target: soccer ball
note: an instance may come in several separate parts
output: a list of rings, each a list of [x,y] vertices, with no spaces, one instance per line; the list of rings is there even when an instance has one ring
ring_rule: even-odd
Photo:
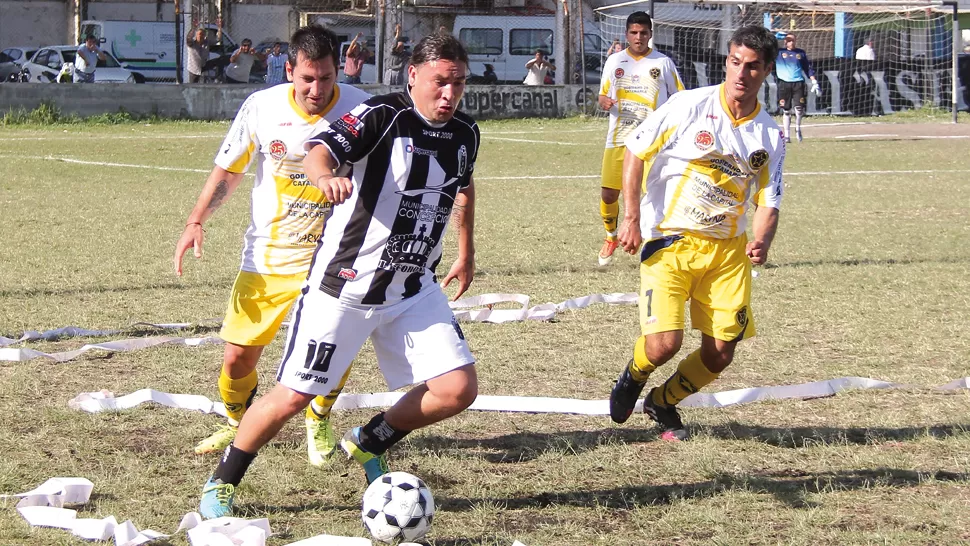
[[[413,541],[424,536],[431,527],[435,506],[431,492],[420,478],[404,472],[392,472],[382,476],[370,484],[364,493],[362,505],[362,520],[365,527],[376,540],[384,542],[399,540]]]

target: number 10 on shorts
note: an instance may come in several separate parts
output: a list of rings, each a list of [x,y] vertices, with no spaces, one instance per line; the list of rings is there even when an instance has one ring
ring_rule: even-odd
[[[321,373],[325,373],[329,370],[331,359],[336,348],[335,344],[323,342],[318,343],[316,340],[311,340],[308,345],[305,365],[305,369]]]

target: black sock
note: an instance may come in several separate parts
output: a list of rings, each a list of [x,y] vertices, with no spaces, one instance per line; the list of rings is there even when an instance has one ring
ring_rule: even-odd
[[[254,460],[257,454],[251,454],[235,447],[234,444],[230,444],[227,448],[216,470],[213,474],[213,478],[232,485],[238,486],[253,460]]]
[[[410,431],[400,430],[396,429],[387,423],[385,419],[385,414],[382,412],[371,419],[371,421],[362,427],[360,434],[360,447],[373,454],[378,455],[382,455],[385,451],[405,437]]]

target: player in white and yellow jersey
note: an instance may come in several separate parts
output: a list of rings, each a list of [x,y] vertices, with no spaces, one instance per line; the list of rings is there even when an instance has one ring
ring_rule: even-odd
[[[290,82],[255,92],[243,103],[215,160],[215,165],[188,220],[175,249],[176,274],[181,275],[183,254],[192,247],[196,258],[202,258],[203,224],[241,183],[254,159],[258,163],[252,197],[251,223],[245,234],[241,268],[234,284],[220,335],[226,343],[223,363],[218,385],[230,422],[195,447],[198,454],[224,450],[235,436],[239,422],[252,401],[257,389],[256,365],[264,347],[273,340],[294,300],[299,296],[331,206],[321,191],[306,179],[302,163],[305,153],[303,143],[311,136],[325,130],[329,124],[370,96],[354,87],[336,84],[338,61],[337,38],[331,30],[313,25],[298,29],[291,39],[285,71]],[[329,421],[330,408],[343,386],[342,381],[328,396],[318,396],[307,410],[308,454],[312,465],[322,465],[337,445]]]
[[[666,56],[649,47],[649,43],[652,36],[652,20],[647,13],[639,11],[631,14],[626,21],[626,36],[629,47],[610,56],[605,63],[598,101],[601,108],[610,112],[609,122],[601,173],[601,192],[600,213],[607,233],[606,240],[599,254],[599,265],[604,266],[610,263],[617,244],[617,222],[619,211],[618,201],[622,184],[622,170],[626,138],[655,110],[667,101],[670,96],[684,88],[674,63]]]
[[[661,426],[663,440],[682,440],[688,437],[675,405],[715,380],[732,360],[737,342],[756,333],[750,304],[752,264],[764,264],[776,231],[783,184],[782,175],[785,147],[780,129],[758,102],[758,95],[777,55],[777,41],[767,29],[753,25],[738,29],[731,38],[724,84],[679,93],[650,116],[628,139],[623,178],[624,200],[628,203],[619,235],[620,246],[631,254],[640,250],[641,268],[640,315],[642,335],[635,344],[633,359],[623,370],[610,396],[611,418],[620,424],[628,419],[650,373],[680,351],[684,335],[685,304],[690,299],[691,325],[702,332],[701,347],[681,361],[676,372],[662,385],[652,389],[644,401],[644,411]],[[745,214],[752,203],[755,207],[752,226],[753,241],[747,241]]]

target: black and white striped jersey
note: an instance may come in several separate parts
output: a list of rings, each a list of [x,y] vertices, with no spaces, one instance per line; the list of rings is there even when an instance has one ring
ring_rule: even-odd
[[[330,125],[327,130],[311,138],[306,145],[325,144],[339,165],[351,164],[354,189],[348,201],[334,207],[316,251],[309,273],[309,284],[347,303],[374,306],[392,304],[415,295],[438,282],[434,272],[442,258],[442,243],[457,192],[470,184],[480,142],[479,130],[473,119],[458,111],[446,125],[432,125],[416,111],[409,92],[373,96]]]

